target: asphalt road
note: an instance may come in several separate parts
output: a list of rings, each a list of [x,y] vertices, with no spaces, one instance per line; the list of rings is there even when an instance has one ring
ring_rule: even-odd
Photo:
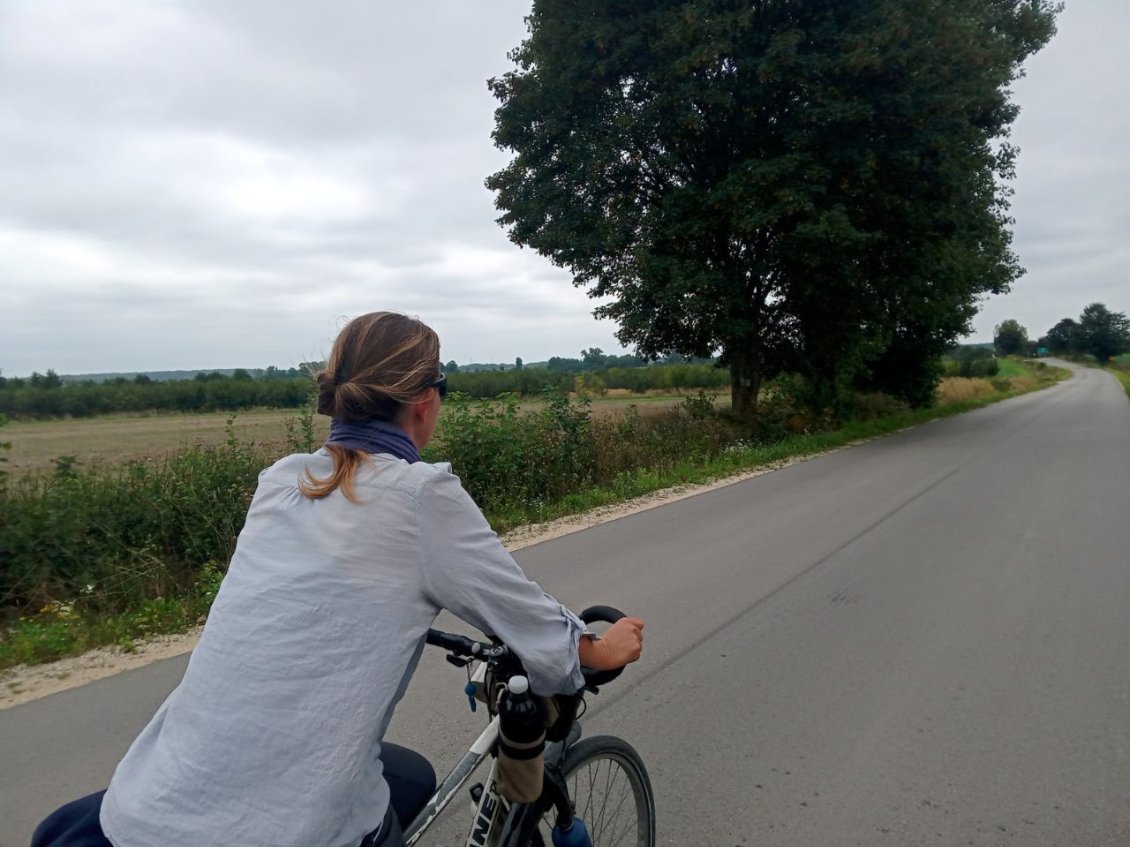
[[[521,551],[518,557],[531,576],[575,609],[599,601],[618,605],[647,618],[645,658],[590,702],[585,731],[619,733],[644,753],[657,793],[661,845],[1010,845],[1130,845],[1130,403],[1112,376],[1085,369],[1054,388],[842,451]],[[35,822],[59,803],[105,784],[118,758],[184,669],[182,657],[0,712],[0,845],[25,845]],[[480,729],[466,709],[460,673],[428,654],[393,722],[390,738],[425,751],[441,771],[451,766]]]

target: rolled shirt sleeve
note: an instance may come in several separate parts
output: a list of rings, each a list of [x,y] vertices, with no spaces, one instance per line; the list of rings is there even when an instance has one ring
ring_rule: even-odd
[[[456,476],[440,467],[421,487],[417,497],[420,543],[424,558],[424,588],[433,603],[448,610],[485,633],[499,638],[520,657],[534,692],[544,696],[560,693],[574,694],[584,686],[577,649],[585,624],[528,578],[502,544]]]

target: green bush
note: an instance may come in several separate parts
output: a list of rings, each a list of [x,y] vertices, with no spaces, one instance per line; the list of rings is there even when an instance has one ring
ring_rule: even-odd
[[[1000,366],[992,351],[986,348],[974,347],[962,347],[957,350],[952,357],[944,362],[944,372],[946,376],[952,376],[968,378],[986,378],[996,376],[1000,370]]]
[[[113,613],[136,607],[143,599],[179,594],[196,581],[201,562],[227,561],[265,458],[237,445],[189,450],[163,462],[132,462],[120,467],[82,469],[72,461],[58,460],[54,475],[21,478],[0,495],[0,557],[7,565],[0,574],[0,606],[17,610],[36,609],[58,602],[73,603],[79,613]]]
[[[550,394],[544,407],[536,411],[521,413],[514,395],[506,395],[498,402],[474,402],[457,394],[443,416],[436,444],[425,453],[428,459],[441,458],[450,462],[470,494],[486,513],[499,512],[555,500],[589,482],[592,444],[589,437],[590,419],[587,401],[572,403],[565,394]]]

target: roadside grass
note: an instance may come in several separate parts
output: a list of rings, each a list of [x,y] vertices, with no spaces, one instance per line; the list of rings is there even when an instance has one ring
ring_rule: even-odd
[[[57,458],[53,472],[15,480],[0,492],[0,552],[8,561],[0,598],[11,611],[0,633],[0,669],[52,660],[108,644],[129,651],[138,639],[188,630],[202,621],[221,582],[226,558],[242,524],[258,470],[285,452],[311,451],[321,438],[307,413],[286,426],[286,450],[270,450],[240,441],[230,417],[223,445],[187,448],[164,462],[134,461],[117,468],[82,468],[70,457]],[[907,411],[886,398],[861,398],[859,419],[825,431],[788,407],[787,398],[767,400],[762,428],[754,431],[718,413],[712,396],[686,397],[673,407],[643,416],[634,405],[617,415],[592,415],[593,403],[558,397],[523,411],[516,402],[451,404],[427,460],[449,459],[497,532],[570,515],[677,486],[701,484],[829,450],[977,408],[1051,384],[1069,373],[1037,363],[1022,363],[1022,375],[978,380],[947,378],[939,387],[936,407]]]
[[[21,665],[39,664],[82,653],[94,648],[113,645],[126,653],[134,652],[138,642],[159,635],[179,634],[203,623],[222,580],[224,569],[212,562],[203,569],[193,589],[181,597],[162,597],[143,600],[139,608],[127,612],[104,615],[77,615],[71,604],[51,603],[32,616],[22,617],[8,628],[7,634],[0,642],[0,669]]]
[[[1109,369],[1122,384],[1126,392],[1129,400],[1130,398],[1130,354],[1118,357]]]
[[[1020,359],[1013,357],[997,358],[998,369],[997,378],[1009,378],[1020,377],[1029,375],[1029,371],[1027,367]]]

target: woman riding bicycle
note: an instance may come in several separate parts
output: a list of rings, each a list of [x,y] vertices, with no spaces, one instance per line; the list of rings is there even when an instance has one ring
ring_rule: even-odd
[[[183,679],[123,757],[107,791],[65,806],[39,826],[32,847],[55,845],[234,845],[351,847],[402,843],[400,827],[407,824],[434,790],[435,774],[420,755],[381,741],[422,652],[427,629],[442,608],[512,645],[538,694],[574,693],[584,685],[579,666],[612,670],[639,658],[643,621],[625,617],[597,640],[583,637],[584,624],[524,576],[447,465],[421,463],[418,452],[432,437],[446,389],[435,332],[416,319],[387,311],[356,317],[342,330],[318,379],[318,411],[333,418],[327,445],[315,453],[287,456],[262,473],[229,569]]]

